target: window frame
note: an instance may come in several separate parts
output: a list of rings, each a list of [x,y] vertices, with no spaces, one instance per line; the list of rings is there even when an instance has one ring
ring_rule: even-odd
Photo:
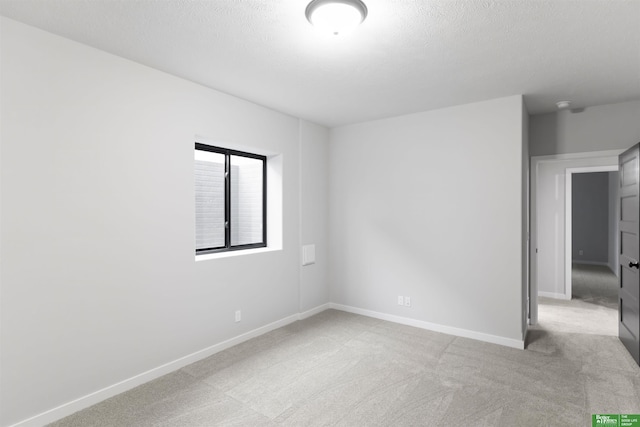
[[[225,244],[223,247],[195,249],[195,255],[201,255],[267,247],[267,157],[262,155],[195,142],[195,150],[217,153],[225,156],[224,208],[225,218]],[[254,159],[262,161],[262,241],[257,243],[244,244],[240,245],[231,245],[231,231],[233,226],[233,222],[231,218],[231,181],[233,178],[231,171],[231,155]]]

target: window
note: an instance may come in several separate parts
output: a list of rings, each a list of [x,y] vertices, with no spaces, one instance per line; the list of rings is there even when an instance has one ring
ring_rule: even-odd
[[[262,247],[266,247],[266,156],[232,150],[195,143],[196,254]]]

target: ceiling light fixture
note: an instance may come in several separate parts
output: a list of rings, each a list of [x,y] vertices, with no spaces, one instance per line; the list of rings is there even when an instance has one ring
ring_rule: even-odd
[[[366,5],[360,0],[312,0],[306,8],[305,13],[307,20],[313,25],[323,31],[338,35],[352,30],[362,23],[366,17],[368,12]]]
[[[571,106],[571,101],[560,101],[556,103],[558,109],[561,110],[565,110],[570,108]]]

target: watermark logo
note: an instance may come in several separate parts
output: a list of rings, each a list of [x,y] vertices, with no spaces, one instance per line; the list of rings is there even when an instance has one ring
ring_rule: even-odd
[[[593,414],[592,417],[592,427],[640,427],[640,414]]]
[[[595,426],[602,427],[606,426],[611,427],[620,427],[619,420],[619,415],[607,414],[596,414],[592,416],[592,427]]]

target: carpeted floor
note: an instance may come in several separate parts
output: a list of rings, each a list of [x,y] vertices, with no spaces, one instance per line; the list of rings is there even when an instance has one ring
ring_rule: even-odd
[[[618,336],[618,296],[618,279],[607,267],[601,266],[574,264],[572,270],[572,300],[570,301],[539,297],[539,326],[549,331],[612,336]]]
[[[540,325],[530,330],[527,350],[523,351],[423,330],[338,311],[330,310],[249,341],[103,402],[53,424],[57,427],[84,426],[390,426],[590,426],[593,413],[640,413],[640,370],[616,337],[617,327],[615,312],[597,294],[599,269],[594,272],[578,270],[574,275],[574,301],[540,300]]]

